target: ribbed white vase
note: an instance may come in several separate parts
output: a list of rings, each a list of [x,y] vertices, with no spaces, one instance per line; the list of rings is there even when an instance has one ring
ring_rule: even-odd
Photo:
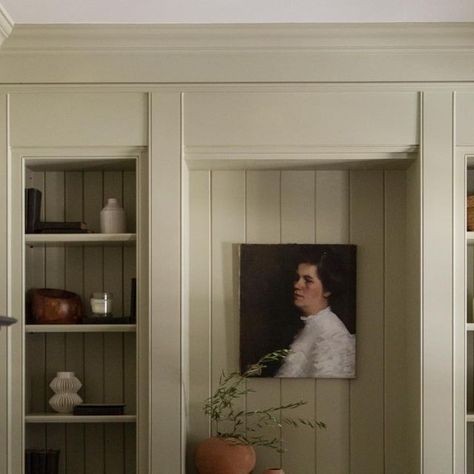
[[[50,382],[49,386],[55,393],[49,401],[50,406],[56,411],[60,413],[72,413],[74,407],[82,402],[82,398],[77,393],[82,386],[82,383],[75,376],[75,372],[57,372],[56,377]]]

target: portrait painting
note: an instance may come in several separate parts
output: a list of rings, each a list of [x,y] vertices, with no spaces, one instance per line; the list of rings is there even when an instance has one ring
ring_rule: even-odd
[[[242,372],[250,365],[255,363],[264,355],[280,349],[289,349],[285,358],[263,369],[261,377],[302,378],[356,378],[356,245],[322,244],[242,244],[239,249],[240,255],[240,368]]]

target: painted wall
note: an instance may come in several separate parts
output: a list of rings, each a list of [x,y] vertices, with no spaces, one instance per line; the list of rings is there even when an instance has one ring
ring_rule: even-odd
[[[352,243],[358,245],[357,316],[357,378],[353,380],[295,380],[261,379],[251,381],[251,387],[257,391],[245,400],[247,409],[303,399],[309,403],[298,410],[298,414],[323,420],[328,425],[328,430],[315,432],[283,428],[281,433],[288,451],[281,456],[265,449],[258,449],[256,473],[267,467],[282,465],[288,473],[385,473],[416,472],[416,460],[407,465],[405,440],[407,404],[406,315],[404,279],[405,268],[406,180],[405,171],[254,171],[189,171],[189,327],[184,328],[190,339],[182,342],[189,345],[189,361],[189,378],[184,385],[188,401],[188,472],[192,472],[192,452],[196,442],[212,433],[214,428],[201,413],[202,401],[213,391],[222,370],[232,370],[238,367],[239,319],[237,301],[236,261],[232,246],[236,243]]]

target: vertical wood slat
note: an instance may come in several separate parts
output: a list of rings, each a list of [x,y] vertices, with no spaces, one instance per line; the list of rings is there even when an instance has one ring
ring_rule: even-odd
[[[2,93],[0,96],[0,167],[0,314],[8,314],[8,308],[8,264],[7,243],[9,238],[8,231],[8,202],[7,145],[7,111],[8,99],[6,94]],[[8,451],[9,435],[8,428],[8,400],[10,396],[10,389],[5,383],[0,388],[0,472],[7,472],[8,460],[10,454]],[[7,352],[7,342],[8,336],[7,331],[0,332],[0,362],[0,380],[6,380],[9,370],[8,365],[10,361]]]
[[[57,372],[67,370],[65,363],[65,334],[47,334],[46,341],[46,382],[48,385],[55,376]],[[65,425],[60,425],[50,424],[46,427],[47,447],[60,450],[59,465],[59,473],[62,474],[66,473],[65,455],[67,447],[66,440],[66,430]],[[48,388],[48,399],[53,395],[52,390]],[[48,411],[53,411],[51,407],[48,406]]]
[[[216,390],[222,370],[228,372],[238,370],[239,351],[238,331],[238,320],[239,316],[236,310],[235,280],[236,276],[232,271],[234,263],[234,251],[233,244],[245,241],[245,173],[240,171],[214,171],[212,175],[211,196],[212,196],[211,247],[211,376],[210,384],[212,394]],[[245,401],[241,400],[242,405],[237,405],[242,407]],[[217,429],[213,426],[213,433]]]
[[[453,152],[454,108],[452,92],[448,90],[441,92],[424,92],[422,98],[422,185],[423,193],[421,226],[423,230],[422,237],[422,295],[423,300],[422,317],[422,378],[423,382],[422,399],[423,412],[422,421],[422,440],[423,469],[431,474],[440,474],[452,471],[454,450],[453,441],[453,380],[457,381],[458,374],[453,372],[453,234],[451,225],[440,226],[438,222],[453,223]]]
[[[368,472],[384,472],[384,425],[383,421],[384,405],[384,325],[383,276],[384,272],[383,237],[383,184],[380,171],[353,171],[350,176],[351,200],[351,242],[357,245],[357,296],[357,378],[351,382],[350,404],[351,418],[350,428],[351,474],[364,474]]]
[[[405,332],[406,328],[406,291],[405,287],[406,263],[406,226],[406,180],[404,171],[388,171],[384,173],[385,195],[385,262],[384,283],[385,287],[384,318],[384,388],[385,472],[389,474],[395,474],[404,470],[407,465],[406,455],[407,451],[405,433],[407,422],[406,417],[407,357]]]
[[[45,220],[65,220],[65,172],[47,172],[45,176],[44,202],[45,206]],[[47,386],[59,371],[69,370],[66,366],[66,338],[64,334],[46,334],[46,382]],[[65,287],[65,249],[60,247],[47,247],[45,262],[45,282],[47,287],[61,289]],[[46,427],[47,445],[56,449],[60,449],[59,468],[59,474],[66,473],[66,453],[67,445],[65,425],[50,425]],[[48,399],[53,395],[52,391],[48,388]],[[52,409],[48,405],[48,410]]]
[[[315,239],[315,173],[306,171],[283,171],[281,175],[281,243],[313,243]],[[282,467],[289,472],[297,472],[301,474],[314,474],[315,459],[316,433],[304,428],[297,429],[284,425],[282,429],[283,448],[289,450],[282,455]],[[284,404],[301,400],[306,401],[306,405],[288,413],[289,416],[316,419],[315,390],[315,379],[281,379],[281,402]],[[305,453],[305,463],[301,462],[301,452]]]
[[[47,410],[48,402],[48,388],[45,375],[46,343],[46,335],[42,334],[26,335],[26,371],[25,386],[26,398],[26,412],[43,412]],[[45,287],[45,263],[46,251],[44,246],[25,247],[25,261],[26,267],[25,278],[26,290]],[[26,448],[46,448],[46,425],[28,426],[26,430]],[[38,189],[44,198],[45,184],[45,172],[33,172],[27,169],[25,173],[25,186]],[[44,216],[45,202],[41,199],[41,216]]]
[[[251,243],[280,243],[280,171],[247,171],[246,190],[246,207],[247,211],[246,218],[246,242]],[[281,401],[281,379],[264,378],[249,380],[246,385],[256,392],[247,395],[247,406],[250,410],[279,405]],[[259,472],[266,468],[280,465],[281,460],[279,454],[267,448],[257,448],[257,458],[256,471]],[[263,429],[261,433],[272,438],[281,435],[278,429]]]
[[[188,420],[189,434],[187,442],[186,472],[194,474],[195,470],[193,456],[197,442],[210,436],[211,430],[209,419],[203,414],[202,407],[203,400],[210,396],[210,385],[211,377],[209,357],[211,353],[210,324],[210,291],[210,230],[211,216],[210,171],[195,171],[189,173],[189,233],[190,237],[189,244],[189,360],[189,397]]]
[[[344,474],[350,471],[350,384],[350,380],[321,379],[316,381],[316,417],[327,424],[327,429],[317,432],[316,472],[323,474]],[[323,244],[331,243],[338,244],[349,243],[349,175],[347,171],[316,171],[316,242]]]
[[[65,221],[83,221],[83,173],[78,171],[65,172],[65,187],[64,191],[65,209]],[[84,453],[85,429],[83,425],[66,425],[67,452],[65,454],[66,473],[71,474],[83,474],[85,467]],[[65,247],[65,289],[81,296],[83,302],[87,301],[84,294],[83,257],[83,247]],[[74,371],[79,380],[84,384],[84,336],[80,334],[66,334],[66,366],[69,370]],[[78,392],[83,398],[83,389]]]
[[[84,378],[83,385],[84,401],[90,403],[104,403],[104,334],[84,334]],[[100,211],[103,206],[103,173],[98,171],[84,171],[83,176],[83,217],[89,229],[96,232],[100,232]],[[84,257],[83,268],[84,290],[84,304],[86,312],[90,310],[89,297],[95,291],[102,291],[104,287],[104,253],[101,247],[84,247],[83,252]],[[104,454],[104,425],[93,426],[85,425],[84,432],[85,474],[103,473],[105,465]]]
[[[149,296],[150,312],[150,319],[148,339],[150,344],[149,355],[151,361],[149,381],[150,426],[149,451],[150,472],[158,471],[178,473],[183,472],[182,454],[183,456],[181,385],[181,290],[181,152],[181,94],[168,92],[150,94],[150,172],[145,175],[153,185],[149,191],[149,217],[151,224],[150,235],[149,273],[152,285]]]

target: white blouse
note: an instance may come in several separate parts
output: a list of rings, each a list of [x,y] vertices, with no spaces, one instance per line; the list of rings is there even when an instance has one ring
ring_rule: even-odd
[[[304,328],[298,333],[290,347],[291,352],[285,359],[276,376],[281,377],[335,378],[355,378],[355,335],[350,334],[342,321],[327,307],[316,314],[301,318],[305,324]]]

